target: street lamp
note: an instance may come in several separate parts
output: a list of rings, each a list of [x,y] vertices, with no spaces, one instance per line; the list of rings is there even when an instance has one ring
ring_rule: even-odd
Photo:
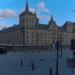
[[[59,48],[60,44],[59,46],[59,42],[58,39],[55,45],[55,46],[57,50],[56,62],[56,75],[58,75],[59,71],[58,73],[58,52]]]
[[[62,56],[62,35],[60,39],[61,41],[61,58]]]
[[[22,26],[21,30],[23,37],[22,35],[23,39],[22,37],[23,41],[22,39],[23,45],[23,49],[24,51],[25,41],[25,28],[23,27]],[[21,56],[21,58],[20,65],[23,66],[23,61]]]
[[[54,43],[54,36],[53,38],[53,45]]]
[[[54,48],[54,36],[53,38],[53,50]]]

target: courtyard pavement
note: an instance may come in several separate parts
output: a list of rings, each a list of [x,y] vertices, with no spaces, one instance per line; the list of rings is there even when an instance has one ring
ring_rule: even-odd
[[[56,69],[56,51],[52,51],[51,50],[47,51],[40,51],[40,53],[38,52],[32,52],[34,51],[27,52],[29,51],[25,52],[10,52],[6,54],[2,55],[0,55],[0,75],[50,75],[50,68],[52,68],[52,75],[55,75]],[[61,55],[60,57],[61,53],[59,50],[59,63],[58,61],[59,65],[58,65],[59,67],[59,75],[75,75],[75,69],[74,69],[67,67],[67,63],[65,62],[67,62],[67,58],[72,57],[72,51],[68,49],[64,49],[63,52],[62,58]],[[32,71],[32,63],[34,63],[34,71]],[[20,65],[21,63],[21,59],[22,61],[22,65]]]

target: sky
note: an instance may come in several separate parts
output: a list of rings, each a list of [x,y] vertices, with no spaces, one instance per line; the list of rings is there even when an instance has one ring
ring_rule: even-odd
[[[62,25],[67,21],[70,21],[75,22],[75,0],[28,0],[29,6],[29,10],[32,12],[34,12],[36,8],[37,16],[39,17],[40,21],[40,23],[43,23],[48,24],[49,20],[50,22],[51,14],[53,16],[55,21],[57,24],[57,25],[61,26]],[[19,24],[19,16],[25,9],[26,0],[0,0],[0,27],[4,27],[13,26],[15,24]]]

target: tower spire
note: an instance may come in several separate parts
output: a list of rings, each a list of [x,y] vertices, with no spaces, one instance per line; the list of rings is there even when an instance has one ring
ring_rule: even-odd
[[[29,11],[28,0],[26,0],[26,9],[24,10]]]
[[[53,15],[51,15],[51,20],[53,20]]]

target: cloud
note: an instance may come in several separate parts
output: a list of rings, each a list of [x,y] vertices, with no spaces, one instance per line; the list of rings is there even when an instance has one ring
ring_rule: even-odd
[[[29,8],[29,9],[33,14],[35,11],[35,9],[33,8]]]
[[[0,20],[4,19],[13,18],[17,18],[18,17],[16,12],[10,9],[5,9],[7,10],[0,10]]]
[[[46,8],[45,3],[46,2],[41,1],[43,2],[38,3],[37,8],[39,11],[43,11],[44,12],[49,13],[49,10]]]
[[[0,26],[0,30],[4,29],[3,28],[3,26]]]

